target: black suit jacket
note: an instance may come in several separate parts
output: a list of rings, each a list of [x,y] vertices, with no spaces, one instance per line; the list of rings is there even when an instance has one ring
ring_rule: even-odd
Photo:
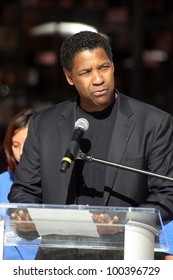
[[[64,175],[60,170],[60,163],[70,141],[72,136],[76,119],[76,111],[77,101],[74,99],[61,103],[42,111],[32,118],[20,163],[17,168],[15,176],[15,180],[10,192],[9,197],[10,202],[25,203],[64,204],[69,204],[73,202],[69,198],[73,197],[71,177],[73,168],[73,164]],[[167,176],[173,177],[173,119],[169,114],[159,109],[119,93],[116,102],[117,102],[117,113],[115,117],[115,123],[112,129],[112,137],[108,157],[108,161],[121,164]],[[165,180],[162,180],[111,167],[105,166],[106,170],[105,183],[104,204],[108,206],[137,207],[155,207],[160,209],[164,221],[172,217],[173,207],[173,183]]]

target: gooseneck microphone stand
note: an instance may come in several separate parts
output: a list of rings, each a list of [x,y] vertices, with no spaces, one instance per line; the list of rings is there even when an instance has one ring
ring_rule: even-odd
[[[87,162],[95,162],[110,166],[115,167],[121,169],[127,170],[132,172],[144,174],[148,176],[150,176],[165,180],[173,182],[173,178],[165,176],[150,172],[138,169],[123,165],[115,163],[114,163],[107,161],[95,158],[93,156],[89,155],[86,154],[80,151],[79,152],[77,158]]]

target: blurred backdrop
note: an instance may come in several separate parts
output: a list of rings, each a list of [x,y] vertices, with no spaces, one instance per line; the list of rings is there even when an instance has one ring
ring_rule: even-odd
[[[59,52],[61,44],[66,37],[81,30],[95,30],[108,36],[113,50],[115,69],[116,87],[123,93],[154,105],[168,112],[173,114],[173,0],[167,0],[55,0],[0,0],[0,172],[4,171],[6,167],[3,145],[4,136],[8,124],[13,115],[24,108],[31,107],[41,109],[64,100],[75,95],[75,90],[68,85],[63,74],[59,59]]]

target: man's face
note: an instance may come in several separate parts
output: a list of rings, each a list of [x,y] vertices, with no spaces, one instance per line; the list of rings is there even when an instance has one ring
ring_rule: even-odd
[[[97,111],[101,111],[108,107],[112,103],[115,98],[114,91],[115,84],[114,83],[114,65],[109,59],[105,52],[103,48],[97,48],[91,51],[87,50],[83,51],[79,53],[74,57],[73,62],[73,66],[71,74],[65,68],[64,70],[67,80],[70,84],[75,86],[80,96],[80,105],[85,111],[92,112]]]

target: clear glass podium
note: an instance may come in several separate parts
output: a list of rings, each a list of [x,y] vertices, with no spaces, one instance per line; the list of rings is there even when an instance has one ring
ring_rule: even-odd
[[[95,250],[102,252],[111,251],[123,251],[123,260],[153,260],[155,252],[167,252],[168,246],[164,231],[160,212],[153,208],[135,208],[113,207],[98,207],[79,205],[51,205],[29,204],[0,204],[0,259],[3,259],[3,253],[5,246],[37,246],[40,248],[66,249],[67,251],[71,249],[82,250],[87,254],[88,250],[92,251],[94,255]],[[29,216],[29,221],[22,221],[18,222],[10,218],[11,212],[23,211]]]

